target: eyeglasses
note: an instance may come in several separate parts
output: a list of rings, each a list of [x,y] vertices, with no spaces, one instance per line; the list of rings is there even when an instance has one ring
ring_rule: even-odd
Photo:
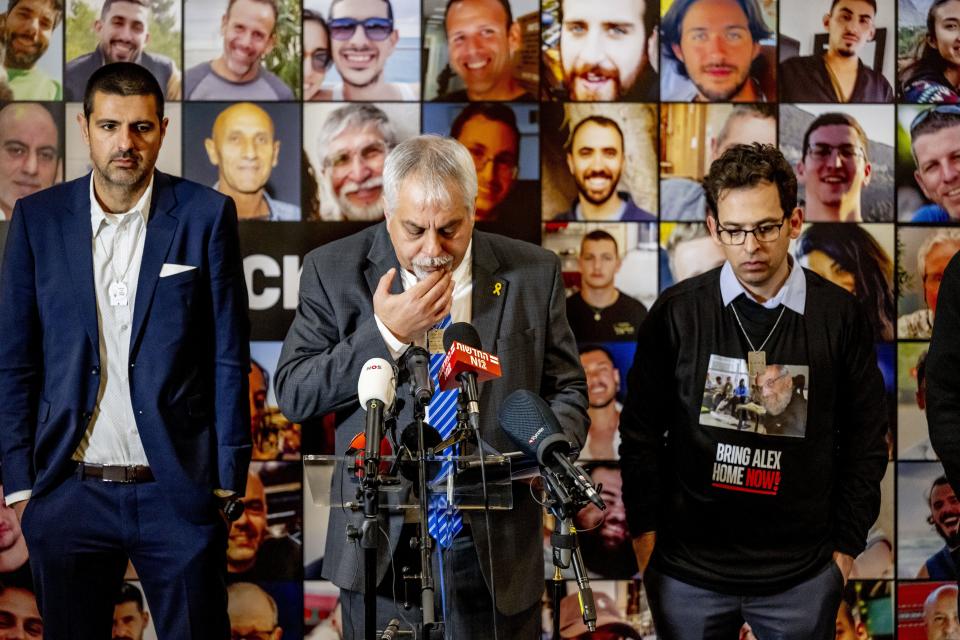
[[[761,386],[769,390],[773,390],[778,382],[789,376],[789,372],[785,372],[774,378],[765,381],[759,386]]]
[[[920,112],[912,121],[910,127],[910,134],[913,135],[915,129],[930,117],[935,114],[939,115],[943,114],[948,115],[960,116],[960,105],[942,105],[933,107]]]
[[[718,235],[721,242],[727,245],[741,245],[745,243],[747,234],[753,234],[755,238],[758,242],[772,242],[777,240],[780,236],[781,229],[783,225],[788,219],[786,214],[779,223],[772,223],[762,224],[750,229],[726,229],[717,222]]]
[[[814,144],[808,150],[808,154],[815,159],[819,161],[827,161],[832,157],[834,150],[843,160],[851,160],[855,158],[863,156],[863,150],[857,146],[852,144],[831,145],[825,144]]]
[[[483,172],[489,163],[493,162],[493,169],[497,174],[505,176],[514,176],[518,169],[516,157],[509,153],[502,153],[495,156],[488,156],[483,148],[478,147],[474,147],[469,150],[474,161],[477,173]]]
[[[325,160],[325,165],[331,168],[335,171],[340,171],[346,169],[350,164],[353,158],[359,156],[364,163],[367,164],[381,160],[386,155],[387,149],[387,145],[382,142],[375,142],[365,146],[358,151],[345,150],[330,157]]]
[[[321,72],[326,70],[329,66],[332,60],[329,49],[319,48],[309,54],[312,69],[316,72]]]
[[[362,21],[352,18],[344,18],[330,19],[328,27],[332,38],[339,41],[345,41],[352,38],[358,25],[362,25],[366,37],[372,41],[382,41],[389,37],[394,29],[393,21],[388,18],[368,18]]]

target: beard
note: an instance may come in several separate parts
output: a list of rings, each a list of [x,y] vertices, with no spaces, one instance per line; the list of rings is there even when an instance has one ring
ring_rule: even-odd
[[[13,69],[26,70],[31,69],[46,50],[46,47],[37,47],[33,52],[18,52],[13,49],[12,38],[7,37],[5,52],[0,61],[8,68]]]
[[[603,204],[616,195],[616,187],[620,178],[619,170],[615,175],[611,172],[604,170],[598,170],[583,174],[583,178],[576,178],[576,182],[579,194],[586,200],[592,204],[597,205]],[[587,181],[594,177],[603,177],[609,180],[609,187],[603,191],[600,195],[595,195],[596,192],[588,189],[587,185]]]
[[[715,102],[724,102],[729,101],[735,96],[739,94],[750,80],[749,68],[733,89],[725,91],[711,91],[703,87],[691,77],[700,94],[704,96],[708,101]]]
[[[597,574],[604,579],[631,579],[638,571],[638,566],[629,536],[625,538],[624,542],[612,547],[605,544],[602,537],[597,529],[592,531],[585,531],[580,533],[579,538],[580,549],[587,569]]]
[[[782,414],[790,403],[792,396],[792,389],[788,389],[790,390],[763,397],[763,403],[768,412],[773,415],[778,415]]]
[[[336,198],[344,220],[371,221],[383,219],[383,203],[381,199],[366,205],[355,204],[346,197],[352,193],[364,189],[382,188],[382,180],[381,176],[374,176],[360,184],[351,182],[345,183]]]
[[[960,547],[960,529],[954,532],[945,531],[939,523],[935,523],[935,528],[937,532],[951,550]]]
[[[143,161],[143,157],[132,151],[128,151],[111,155],[108,161],[102,164],[98,162],[94,161],[95,169],[106,181],[115,186],[132,187],[142,184],[148,177],[148,173]],[[130,169],[119,169],[112,167],[110,163],[114,160],[122,158],[132,158],[138,160],[138,165]]]

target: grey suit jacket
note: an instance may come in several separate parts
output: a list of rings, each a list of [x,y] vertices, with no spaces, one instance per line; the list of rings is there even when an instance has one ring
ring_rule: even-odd
[[[472,320],[486,350],[500,356],[503,377],[480,384],[481,432],[485,440],[501,452],[516,450],[498,424],[497,414],[503,400],[517,388],[535,391],[549,402],[565,432],[580,446],[584,443],[588,421],[585,379],[565,312],[565,297],[557,257],[539,246],[474,230]],[[372,296],[383,273],[399,265],[383,222],[351,236],[316,249],[306,256],[300,283],[300,298],[296,316],[285,340],[277,369],[276,390],[280,407],[289,420],[300,421],[337,411],[336,454],[344,454],[352,437],[364,429],[365,413],[357,401],[357,382],[363,363],[371,357],[391,358],[374,319]],[[531,497],[527,484],[514,483],[514,510],[491,513],[497,607],[507,616],[524,610],[540,599],[544,586],[542,555],[542,510]],[[345,526],[362,522],[362,514],[331,510],[322,575],[341,587],[357,591],[364,587],[359,543],[346,541]],[[490,585],[487,530],[482,513],[465,512],[465,520],[471,525],[485,580]],[[402,515],[380,518],[390,540],[378,548],[378,581],[382,579],[400,534]],[[406,385],[397,394],[408,399],[397,423],[401,428],[412,422],[412,405]],[[393,283],[395,294],[403,291],[398,276]],[[335,478],[334,492],[339,492],[341,483]]]

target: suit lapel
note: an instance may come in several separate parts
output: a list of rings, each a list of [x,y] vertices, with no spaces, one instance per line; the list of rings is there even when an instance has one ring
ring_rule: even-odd
[[[147,225],[142,259],[139,274],[131,332],[130,353],[133,354],[138,343],[145,319],[150,308],[162,265],[169,251],[170,244],[179,223],[173,212],[177,202],[168,177],[159,171],[155,173],[151,210]]]
[[[386,222],[381,222],[375,232],[371,247],[367,255],[368,262],[364,274],[372,297],[376,290],[380,279],[390,268],[396,268],[397,272],[391,285],[391,293],[396,294],[403,293],[399,262],[386,229]]]
[[[79,317],[94,347],[94,353],[99,353],[99,335],[97,319],[97,305],[94,287],[92,232],[89,193],[89,176],[85,179],[79,179],[74,182],[73,196],[67,206],[69,215],[64,216],[62,229],[65,253],[70,270],[70,276],[77,295]]]
[[[492,353],[494,349],[504,308],[504,304],[508,291],[508,282],[496,275],[500,268],[500,264],[487,237],[480,232],[474,232],[472,273],[473,277],[472,304],[472,323],[481,338],[483,350]]]

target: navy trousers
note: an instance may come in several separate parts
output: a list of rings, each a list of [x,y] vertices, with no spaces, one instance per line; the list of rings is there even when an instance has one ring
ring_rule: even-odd
[[[173,509],[175,497],[163,495],[157,482],[118,484],[70,475],[52,491],[31,499],[23,516],[22,527],[27,544],[46,640],[100,640],[111,637],[114,602],[121,586],[129,557],[137,572],[160,640],[202,640],[230,638],[225,581],[227,527],[214,508],[207,523],[189,523]]]

